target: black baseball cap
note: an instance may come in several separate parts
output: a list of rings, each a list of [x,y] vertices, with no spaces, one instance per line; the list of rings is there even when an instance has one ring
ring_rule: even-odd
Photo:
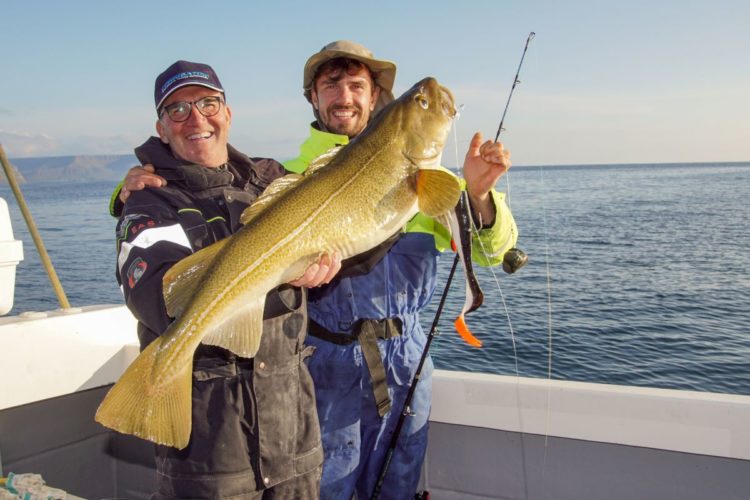
[[[156,78],[154,94],[155,102],[157,111],[168,96],[179,88],[190,85],[196,85],[203,86],[224,93],[225,92],[215,72],[209,65],[205,64],[179,60],[170,66]]]

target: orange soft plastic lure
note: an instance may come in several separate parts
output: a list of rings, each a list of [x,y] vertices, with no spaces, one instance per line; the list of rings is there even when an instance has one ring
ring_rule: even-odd
[[[482,342],[472,334],[465,322],[463,313],[455,320],[454,325],[459,334],[466,343],[474,347],[478,347],[478,348],[482,346]]]

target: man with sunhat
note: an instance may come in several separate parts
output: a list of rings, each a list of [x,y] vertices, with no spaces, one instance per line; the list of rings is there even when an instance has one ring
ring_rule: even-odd
[[[373,493],[395,427],[427,339],[419,321],[419,313],[428,305],[436,286],[437,256],[450,245],[449,231],[438,222],[420,213],[395,237],[366,254],[344,261],[342,271],[329,285],[309,290],[308,312],[310,321],[307,343],[317,348],[308,365],[314,381],[325,456],[321,484],[321,499],[369,498]],[[302,173],[310,161],[330,148],[348,143],[363,131],[372,116],[393,100],[396,64],[376,58],[366,47],[352,41],[338,41],[328,44],[308,59],[303,73],[303,93],[312,106],[315,119],[298,157],[283,164],[288,170]],[[491,189],[510,166],[508,155],[500,143],[482,142],[480,133],[474,135],[464,162],[464,174],[475,221],[481,229],[474,243],[474,260],[483,265],[501,264],[504,253],[515,245],[517,234],[515,223],[502,195]],[[380,492],[380,498],[414,499],[427,444],[427,424],[430,410],[432,361],[428,357],[410,405],[411,413],[406,419]]]
[[[192,432],[188,446],[181,450],[165,446],[156,446],[157,488],[154,499],[181,498],[317,498],[322,452],[311,379],[304,361],[313,350],[303,344],[306,335],[305,290],[299,286],[315,286],[328,282],[340,266],[336,259],[323,258],[293,284],[278,287],[267,294],[260,348],[254,359],[243,358],[217,346],[200,345],[194,355],[192,394]],[[142,349],[166,330],[172,319],[167,316],[162,292],[162,277],[175,262],[239,230],[241,213],[272,181],[286,173],[282,165],[272,159],[250,158],[227,144],[232,116],[222,84],[210,65],[178,60],[158,76],[155,84],[156,126],[157,134],[134,151],[143,164],[152,164],[161,189],[134,190],[124,205],[117,227],[118,257],[117,278],[122,287],[126,303],[138,321],[138,334]]]

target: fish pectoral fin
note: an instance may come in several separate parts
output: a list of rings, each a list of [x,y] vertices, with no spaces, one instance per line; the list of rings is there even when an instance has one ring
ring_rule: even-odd
[[[262,332],[263,314],[265,303],[265,295],[247,302],[235,309],[233,313],[225,318],[200,340],[204,344],[219,346],[226,349],[241,357],[254,357],[259,348]]]
[[[158,352],[163,342],[163,336],[155,340],[137,357],[107,394],[96,412],[95,420],[104,426],[122,433],[134,435],[152,442],[181,449],[186,447],[190,438],[192,419],[191,415],[192,363],[186,363],[163,384],[154,385],[152,373],[157,359]]]
[[[458,202],[461,190],[458,178],[448,171],[436,169],[422,169],[417,172],[416,179],[416,189],[417,193],[419,210],[426,215],[433,217],[441,215],[455,207]]]
[[[303,177],[301,174],[289,174],[275,180],[269,184],[260,196],[249,206],[242,213],[240,219],[240,223],[244,225],[252,220],[270,204],[274,202],[278,197],[291,187],[297,184]]]
[[[162,282],[162,290],[168,315],[174,318],[181,316],[194,293],[200,281],[218,253],[222,250],[230,239],[226,238],[212,244],[197,252],[175,263],[164,276]]]

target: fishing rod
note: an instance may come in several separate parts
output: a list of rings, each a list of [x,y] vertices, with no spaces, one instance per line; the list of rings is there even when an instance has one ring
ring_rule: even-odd
[[[502,268],[507,274],[511,274],[517,271],[528,263],[528,256],[524,251],[515,247],[510,249],[504,254]],[[530,32],[527,38],[525,45],[514,79],[500,122],[495,138],[496,143],[502,131],[505,130],[503,126],[512,96],[517,84],[520,83],[519,76],[522,65],[530,42],[535,36],[535,32]]]
[[[449,216],[453,236],[452,246],[456,254],[448,277],[431,327],[416,370],[411,382],[389,444],[371,499],[376,500],[379,494],[398,442],[406,417],[414,415],[410,407],[417,385],[421,378],[422,371],[433,339],[438,335],[438,325],[455,272],[459,261],[463,260],[465,274],[472,299],[464,308],[460,317],[463,324],[463,315],[474,310],[480,306],[483,300],[483,295],[474,276],[470,260],[471,256],[472,223],[467,192],[463,191],[454,210],[454,216]],[[456,326],[462,338],[475,347],[481,346],[481,342],[474,338],[464,324],[463,330]],[[415,498],[428,498],[421,495]]]
[[[535,36],[535,32],[530,32],[527,38],[525,46],[514,79],[502,116],[500,122],[495,138],[495,143],[498,140],[500,133],[504,130],[503,125],[509,106],[513,93],[517,84],[520,83],[519,76],[522,65],[530,42]]]
[[[412,415],[410,404],[416,389],[427,355],[432,340],[439,334],[437,327],[458,262],[460,258],[459,252],[457,251],[431,327],[417,369],[410,385],[409,390],[405,399],[402,411],[393,433],[391,439],[379,476],[370,500],[377,500],[399,439],[400,434],[406,417]]]

